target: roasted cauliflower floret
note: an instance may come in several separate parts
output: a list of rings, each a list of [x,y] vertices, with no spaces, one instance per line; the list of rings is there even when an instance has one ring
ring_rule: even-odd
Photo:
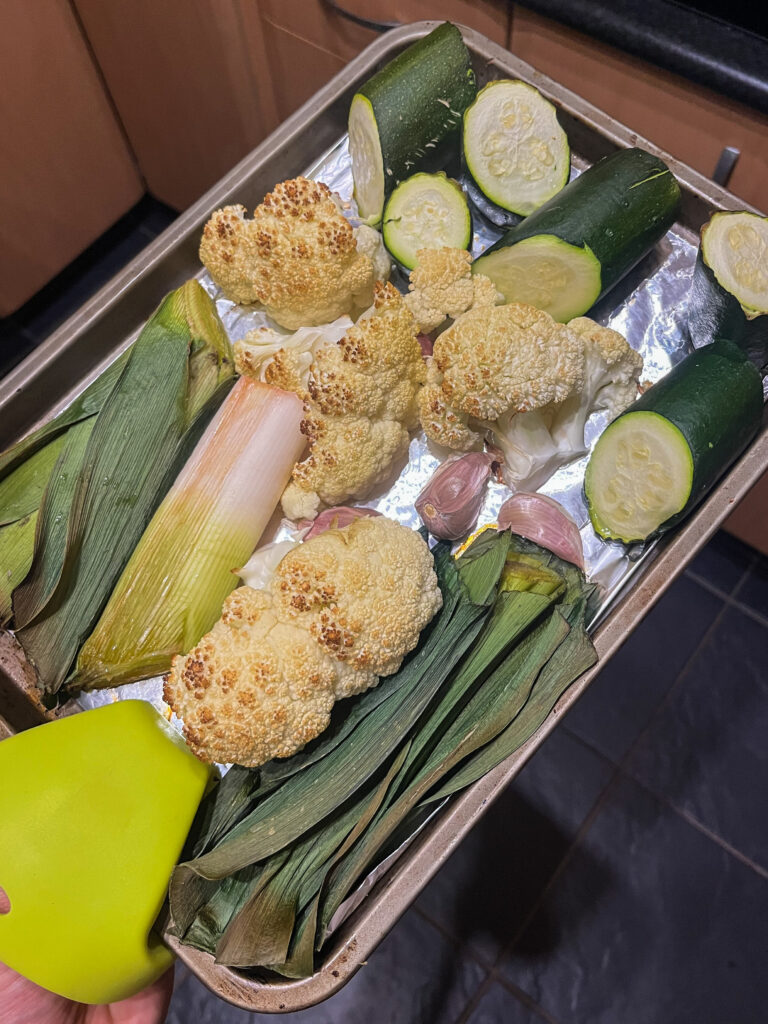
[[[584,367],[583,346],[576,335],[556,322],[546,313],[521,303],[471,309],[437,338],[434,348],[429,383],[420,393],[419,402],[422,424],[429,437],[439,443],[457,447],[441,429],[448,411],[467,420],[492,421],[508,410],[523,411],[560,401],[581,384]],[[464,451],[476,444],[478,434],[473,434],[471,443],[460,446]],[[438,419],[431,412],[436,406],[445,411]]]
[[[340,211],[329,188],[324,184],[300,177],[278,184],[255,210],[252,220],[247,220],[244,206],[229,206],[214,212],[204,229],[200,247],[200,257],[214,281],[230,299],[239,303],[259,303],[276,322],[289,329],[330,322],[345,314],[357,314],[372,302],[376,274],[373,261],[375,247],[369,237],[363,241],[370,255],[359,249],[352,227]]]
[[[291,519],[313,518],[323,505],[332,506],[363,499],[388,477],[398,460],[405,456],[409,443],[409,431],[418,426],[418,392],[426,378],[426,368],[416,336],[415,324],[399,293],[391,285],[377,284],[374,306],[334,344],[325,344],[314,349],[306,387],[296,386],[301,378],[299,356],[293,348],[277,353],[264,369],[264,378],[269,384],[299,393],[305,401],[305,418],[301,427],[309,442],[308,456],[296,466],[282,499],[284,513]]]
[[[188,655],[174,659],[163,697],[184,721],[184,734],[193,750],[206,760],[254,766],[295,753],[326,728],[334,700],[363,691],[398,669],[404,656],[415,647],[421,630],[441,607],[442,600],[429,549],[418,534],[384,517],[358,519],[343,529],[330,529],[287,553],[262,591],[241,586],[226,599],[221,619]]]
[[[504,300],[490,279],[481,274],[471,275],[472,258],[469,252],[456,248],[444,247],[437,249],[422,249],[417,252],[418,263],[410,275],[409,291],[406,301],[419,326],[420,332],[429,333],[441,325],[448,317],[455,319],[471,308],[482,306],[492,306]]]
[[[419,397],[421,421],[428,438],[460,451],[481,448],[488,433],[504,455],[503,475],[511,487],[537,488],[560,466],[585,452],[584,431],[587,418],[596,409],[607,409],[613,418],[634,400],[643,361],[619,333],[581,317],[567,325],[558,324],[547,314],[523,303],[471,309],[437,338],[426,384]]]

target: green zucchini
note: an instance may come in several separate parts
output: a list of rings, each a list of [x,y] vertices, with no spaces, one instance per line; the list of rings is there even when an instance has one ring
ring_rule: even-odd
[[[460,186],[443,172],[432,174],[421,172],[405,180],[392,193],[385,207],[382,230],[385,245],[394,258],[410,271],[416,264],[416,254],[419,249],[448,247],[466,249],[470,247],[472,235],[472,223],[468,204]]]
[[[466,163],[462,160],[462,170],[461,185],[475,210],[496,227],[503,230],[512,227],[521,221],[522,217],[500,207],[494,203],[480,190],[466,167]]]
[[[763,395],[761,374],[732,341],[720,340],[689,355],[606,428],[593,450],[585,475],[585,492],[593,525],[598,535],[627,542],[642,540],[674,525],[698,503],[759,430],[763,412]]]
[[[503,79],[491,82],[482,89],[464,114],[462,137],[462,155],[467,170],[483,195],[500,208],[522,216],[528,216],[559,192],[567,184],[570,167],[570,151],[567,138],[557,119],[555,107],[532,86],[520,81]]]
[[[676,179],[660,159],[638,148],[617,151],[596,163],[503,237],[474,262],[473,271],[490,277],[508,302],[524,302],[546,311],[561,323],[582,315],[647,253],[674,222],[680,194]]]
[[[428,35],[410,46],[371,78],[353,97],[349,114],[349,146],[355,196],[360,217],[374,227],[382,220],[385,201],[397,184],[417,171],[432,164],[439,165],[439,152],[445,142],[457,136],[464,111],[476,94],[475,78],[468,51],[457,27],[446,21]]]
[[[719,337],[727,337],[741,346],[760,369],[768,369],[768,218],[745,212],[717,212],[702,229],[700,246],[693,279],[689,311],[689,330],[693,344],[697,347],[707,345]]]

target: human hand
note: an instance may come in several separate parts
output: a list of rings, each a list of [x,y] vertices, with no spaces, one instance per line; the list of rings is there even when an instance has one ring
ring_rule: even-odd
[[[163,1024],[173,991],[173,969],[169,970],[151,986],[127,999],[107,1005],[94,1006],[74,1002],[41,988],[0,963],[0,1020],[5,1024],[100,1024]]]

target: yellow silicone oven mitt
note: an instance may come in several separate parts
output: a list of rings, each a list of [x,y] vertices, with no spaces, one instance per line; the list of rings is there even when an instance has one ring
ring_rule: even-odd
[[[193,818],[210,777],[210,769],[195,758],[159,713],[147,702],[131,700],[76,714],[35,728],[0,742],[0,883],[10,902],[10,912],[0,915],[0,961],[45,988],[79,1002],[104,1003],[127,998],[155,980],[172,963],[172,956],[151,932]]]

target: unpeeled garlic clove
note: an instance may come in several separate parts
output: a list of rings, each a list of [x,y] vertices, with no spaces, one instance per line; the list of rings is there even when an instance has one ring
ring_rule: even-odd
[[[438,468],[417,497],[415,507],[423,522],[434,536],[441,539],[457,539],[467,534],[475,524],[484,500],[486,486],[496,460],[493,455],[485,452],[472,452],[449,458]]]
[[[307,533],[303,537],[304,542],[331,528],[342,528],[348,525],[356,519],[362,517],[374,517],[382,514],[372,508],[340,506],[327,509],[322,512],[316,517]]]
[[[509,529],[514,533],[538,544],[561,558],[574,564],[584,571],[584,558],[583,547],[578,525],[559,503],[545,494],[517,492],[501,506],[498,516],[499,529]]]

